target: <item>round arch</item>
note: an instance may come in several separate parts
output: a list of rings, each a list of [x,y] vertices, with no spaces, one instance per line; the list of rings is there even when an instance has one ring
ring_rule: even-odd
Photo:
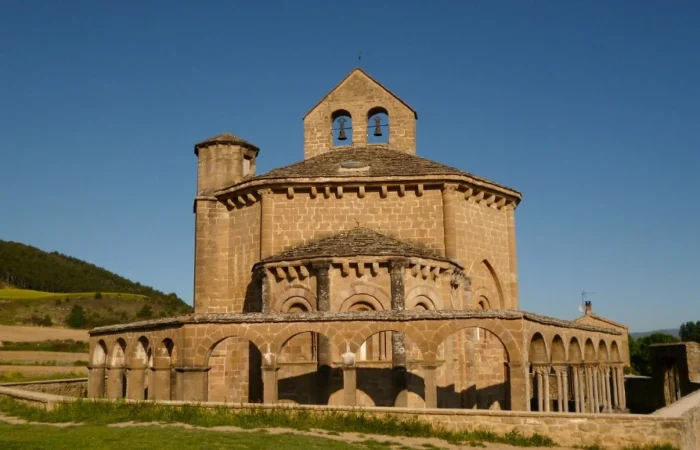
[[[405,309],[408,310],[418,309],[417,306],[422,305],[425,310],[443,310],[443,303],[439,294],[432,287],[424,285],[414,287],[408,292],[405,298]]]
[[[569,346],[568,359],[570,363],[579,363],[583,362],[583,358],[582,354],[581,347],[579,340],[574,336],[569,340]]]
[[[107,359],[107,353],[108,351],[107,346],[104,340],[100,339],[95,345],[93,350],[93,354],[91,360],[93,366],[101,366],[105,364]]]
[[[553,364],[561,364],[567,362],[566,348],[563,340],[559,334],[554,336],[551,347],[551,360]]]
[[[607,362],[610,360],[609,355],[607,344],[602,338],[599,342],[598,349],[598,360],[601,362]]]
[[[496,288],[496,294],[489,297],[489,302],[494,309],[507,309],[507,301],[501,280],[501,277],[492,262],[495,259],[490,255],[481,255],[481,256],[473,260],[471,264],[464,267],[469,267],[468,271],[465,272],[472,278],[477,270],[483,265],[488,273],[489,273]],[[479,291],[479,287],[475,291],[474,299],[476,296]]]
[[[622,362],[621,353],[620,355],[619,347],[617,343],[617,341],[613,341],[611,345],[611,361],[615,363],[619,363]]]
[[[349,311],[353,304],[360,301],[373,305],[375,310],[388,310],[390,304],[389,295],[383,289],[376,285],[364,282],[353,284],[336,295],[332,303],[335,305],[340,305],[339,311]]]
[[[591,338],[589,338],[585,341],[584,350],[584,361],[589,363],[596,362],[597,360],[596,352],[595,347]]]
[[[282,312],[287,312],[295,307],[303,306],[308,311],[315,311],[317,302],[315,294],[308,288],[304,286],[293,285],[280,293],[273,301],[273,311]]]
[[[529,350],[528,354],[530,363],[543,364],[547,364],[550,362],[549,353],[546,342],[543,336],[540,332],[535,332],[531,338],[529,342]]]

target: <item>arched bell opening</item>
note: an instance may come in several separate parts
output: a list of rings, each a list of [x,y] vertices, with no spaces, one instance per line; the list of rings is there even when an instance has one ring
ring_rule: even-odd
[[[353,141],[353,127],[351,114],[345,110],[336,110],[331,116],[332,128],[331,126],[332,142],[334,147],[351,145]]]
[[[367,116],[368,123],[367,124],[367,142],[370,144],[380,144],[389,142],[389,118],[388,111],[382,107],[376,107],[369,110]]]

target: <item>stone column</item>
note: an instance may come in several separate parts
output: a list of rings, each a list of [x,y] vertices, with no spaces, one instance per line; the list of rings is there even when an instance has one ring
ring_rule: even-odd
[[[568,367],[563,371],[562,375],[563,379],[563,393],[564,399],[563,403],[564,409],[563,407],[563,412],[569,412],[569,384],[568,371]]]
[[[618,383],[619,379],[618,374],[618,369],[615,365],[612,368],[613,396],[612,394],[613,407],[616,409],[619,408],[620,401],[619,400],[619,387]]]
[[[108,367],[107,390],[107,398],[112,399],[117,399],[123,397],[124,382],[123,373],[124,369],[123,365],[118,367]]]
[[[543,388],[544,390],[543,376],[543,372],[541,367],[537,367],[534,372],[537,380],[537,393],[538,411],[543,413],[544,409],[544,395]]]
[[[317,376],[316,380],[317,388],[317,403],[326,405],[330,397],[331,382],[332,374],[332,352],[330,342],[327,336],[318,334],[317,349]],[[312,268],[315,274],[316,282],[317,312],[330,312],[331,308],[330,293],[331,293],[330,278],[331,260],[323,260],[312,263]]]
[[[549,413],[550,409],[550,376],[551,368],[547,365],[544,369],[543,367],[544,375],[544,411]]]
[[[424,386],[425,408],[437,408],[437,397],[436,374],[437,363],[424,363],[422,367],[423,371]]]
[[[600,399],[599,386],[598,367],[594,366],[591,370],[592,373],[594,408],[592,412],[596,413],[600,413]]]
[[[556,367],[555,370],[555,376],[557,395],[557,411],[560,412],[563,410],[562,391],[563,391],[562,384],[562,379],[560,369],[559,371]]]
[[[178,398],[184,401],[202,402],[206,402],[208,397],[208,372],[211,367],[179,367],[175,369],[178,373],[180,394]]]
[[[145,363],[135,359],[127,369],[127,398],[135,400],[144,400],[146,365]]]
[[[603,376],[605,388],[606,406],[606,410],[608,413],[612,412],[612,405],[611,396],[612,398],[610,387],[610,370],[609,366],[604,366],[604,372]]]
[[[262,365],[263,379],[263,404],[274,404],[278,402],[278,367],[271,365]]]
[[[356,359],[356,354],[351,352],[347,352],[341,355],[342,361],[341,367],[343,371],[343,406],[356,406],[357,402],[356,390],[357,390]]]
[[[624,375],[624,370],[622,365],[620,365],[618,370],[619,380],[618,382],[619,386],[620,404],[620,408],[624,410],[626,409],[626,395]]]
[[[508,303],[508,307],[514,309],[519,309],[519,299],[517,271],[517,263],[516,240],[514,203],[506,206],[504,208],[506,212],[508,227],[508,243],[509,255],[510,277],[509,283],[510,299]]]
[[[531,390],[529,377],[530,364],[519,361],[512,361],[508,363],[510,383],[510,409],[514,411],[530,411]]]
[[[171,374],[170,359],[156,357],[154,360],[154,364],[151,370],[153,374],[152,378],[153,384],[149,386],[149,396],[150,398],[158,401],[171,400]]]
[[[272,255],[274,247],[273,238],[273,229],[274,209],[273,205],[274,199],[272,189],[263,189],[258,192],[261,198],[260,253],[260,260],[264,259]]]
[[[573,379],[574,399],[574,412],[579,413],[581,412],[580,407],[580,398],[579,375],[579,371],[578,367],[574,366],[572,368]]]
[[[459,201],[458,186],[455,184],[445,184],[442,189],[443,213],[445,257],[451,260],[456,261],[458,257],[457,236],[456,207]]]
[[[588,412],[591,413],[595,412],[595,408],[594,404],[595,402],[594,391],[593,374],[592,376],[593,371],[591,366],[586,366],[586,381],[588,401],[587,404],[588,408]]]
[[[89,373],[88,376],[88,398],[103,398],[105,395],[105,366],[103,365],[88,366]]]
[[[268,271],[265,267],[261,266],[256,268],[254,276],[259,289],[260,301],[260,305],[254,308],[259,308],[259,311],[265,313],[269,313],[271,308],[271,299],[269,281],[270,281]],[[253,310],[248,312],[258,312],[251,308]]]
[[[406,366],[405,334],[398,332],[392,332],[392,383],[394,391],[395,406],[400,407],[408,407],[408,376]],[[390,261],[389,266],[391,285],[391,306],[393,312],[405,310],[405,295],[404,272],[407,265],[407,260],[403,258],[399,258]]]

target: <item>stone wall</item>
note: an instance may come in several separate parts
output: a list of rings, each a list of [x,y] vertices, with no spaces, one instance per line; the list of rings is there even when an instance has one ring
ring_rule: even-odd
[[[654,398],[652,394],[653,390],[653,383],[651,377],[639,376],[625,376],[625,388],[627,399],[627,406],[631,412],[644,414],[653,412],[657,406]]]
[[[676,446],[682,450],[700,450],[700,392],[670,407],[651,415],[542,413],[444,409],[385,408],[356,408],[325,406],[279,405],[257,405],[210,403],[200,404],[204,408],[228,407],[235,410],[251,408],[282,409],[293,411],[307,410],[321,415],[329,411],[353,413],[361,412],[366,415],[393,416],[401,420],[417,419],[452,430],[487,430],[502,434],[515,431],[525,434],[538,433],[549,437],[562,446],[586,446],[599,445],[609,448],[621,448],[625,446],[668,443]],[[6,396],[44,407],[51,407],[57,402],[75,400],[70,398],[0,387],[0,396]],[[175,407],[192,403],[182,402],[162,402]]]
[[[320,191],[315,199],[308,193],[299,192],[291,199],[284,193],[274,193],[274,221],[272,226],[273,242],[273,254],[359,226],[369,228],[403,241],[420,245],[431,249],[439,253],[444,253],[444,243],[441,196],[440,189],[426,189],[419,198],[414,191],[406,191],[403,197],[396,191],[389,191],[386,198],[381,198],[380,190],[367,190],[363,199],[353,192],[344,193],[340,199],[334,191],[327,199]]]
[[[29,382],[7,383],[0,385],[2,386],[27,391],[71,397],[87,397],[87,388],[88,378],[80,378],[78,379],[57,380]]]

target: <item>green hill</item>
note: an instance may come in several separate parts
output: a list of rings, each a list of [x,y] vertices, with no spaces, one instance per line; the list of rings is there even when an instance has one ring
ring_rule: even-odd
[[[50,322],[59,325],[71,323],[86,328],[96,326],[128,322],[142,319],[171,316],[191,312],[191,307],[173,293],[169,294],[127,279],[95,265],[57,252],[46,252],[34,247],[19,243],[0,240],[0,324],[28,324],[45,325]],[[82,315],[83,319],[69,321],[70,315]]]

